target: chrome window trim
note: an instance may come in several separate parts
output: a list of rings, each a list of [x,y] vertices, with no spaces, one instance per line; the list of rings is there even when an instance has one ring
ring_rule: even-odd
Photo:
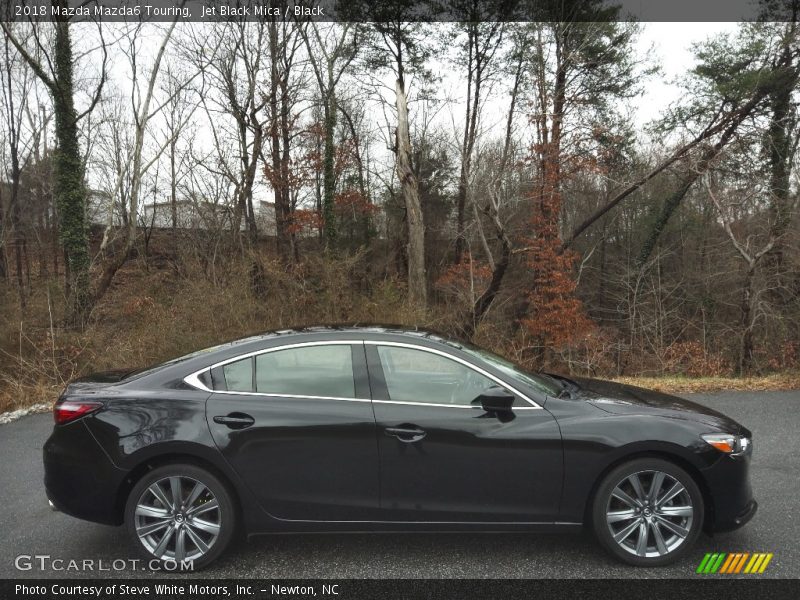
[[[526,407],[515,407],[514,410],[521,409],[543,409],[540,405],[523,393],[498,377],[479,367],[461,358],[440,350],[421,345],[402,342],[381,341],[373,340],[365,340],[364,344],[379,346],[390,346],[414,349],[423,351],[439,355],[459,363],[473,370],[490,379],[499,385],[509,390],[527,402],[532,406]],[[425,406],[435,406],[435,404],[422,402],[373,400],[373,402],[390,403],[398,403]],[[441,404],[437,406],[453,408],[472,408],[471,406],[453,405],[445,405]]]
[[[220,393],[244,395],[254,395],[270,397],[287,397],[296,398],[345,400],[366,401],[370,400],[351,398],[305,396],[256,392],[243,392],[216,390],[210,389],[200,381],[199,376],[204,373],[225,365],[259,355],[287,349],[318,346],[364,344],[363,340],[331,340],[329,341],[316,341],[287,344],[254,351],[236,356],[216,363],[192,373],[183,379],[185,383],[202,391],[213,393]]]
[[[249,392],[218,390],[213,390],[213,393],[221,394],[240,395],[251,396],[255,395],[260,396],[276,398],[285,398],[307,400],[332,400],[339,401],[362,402],[371,402],[371,399],[324,396],[301,395],[291,394],[284,394],[257,392]]]
[[[378,400],[372,400],[373,403],[382,404],[403,405],[427,407],[449,408],[460,409],[473,409],[477,410],[482,408],[476,405],[459,405],[435,403],[416,402],[410,401]],[[512,407],[514,411],[521,410],[538,410],[542,408],[539,406],[521,406],[519,407]]]
[[[417,344],[402,342],[375,340],[330,340],[302,342],[281,345],[254,351],[223,360],[198,370],[185,377],[183,381],[194,388],[210,393],[299,399],[348,401],[406,405],[461,409],[467,409],[478,408],[470,406],[406,401],[380,400],[374,400],[359,398],[330,397],[320,396],[307,396],[258,392],[247,392],[214,390],[209,388],[199,379],[200,375],[213,369],[219,367],[251,357],[278,351],[304,347],[339,345],[358,345],[391,346],[419,350],[442,356],[459,363],[477,372],[509,390],[530,404],[530,406],[514,407],[513,410],[539,410],[543,408],[528,396],[498,377],[475,365],[461,358],[440,350]]]

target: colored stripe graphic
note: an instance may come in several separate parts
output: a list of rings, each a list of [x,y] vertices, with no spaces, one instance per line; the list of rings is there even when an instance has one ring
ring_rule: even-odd
[[[706,553],[696,570],[697,574],[737,574],[741,573],[750,574],[760,574],[764,572],[775,554],[771,553],[748,553]]]
[[[773,556],[773,553],[768,553],[762,563],[758,572],[762,574],[765,570],[768,564],[771,560]]]
[[[710,568],[710,573],[715,574],[713,573],[717,573],[718,570],[722,564],[723,561],[726,556],[726,553],[720,553],[715,563],[711,569]]]
[[[740,558],[737,563],[734,570],[732,571],[735,573],[740,573],[745,563],[745,562],[749,556],[749,553],[742,553]]]
[[[697,568],[696,573],[700,574],[705,572],[704,570],[710,559],[712,555],[711,553],[706,553],[703,559],[700,564]]]
[[[731,565],[733,564],[738,557],[738,554],[734,553],[730,553],[727,558],[723,564],[719,572],[722,573],[729,573]]]
[[[746,574],[751,573],[752,569],[758,560],[761,555],[758,553],[754,553],[751,558],[744,570],[745,575]]]

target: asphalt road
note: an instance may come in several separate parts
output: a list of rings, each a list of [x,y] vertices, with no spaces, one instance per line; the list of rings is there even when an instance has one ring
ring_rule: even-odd
[[[674,578],[697,577],[693,572],[706,552],[774,552],[774,557],[763,577],[800,577],[800,392],[732,393],[686,396],[723,412],[751,428],[755,441],[751,479],[760,508],[754,520],[740,531],[700,538],[693,552],[680,563],[657,569],[639,569],[622,565],[610,558],[588,534],[371,534],[281,535],[259,537],[238,545],[201,576],[217,578],[261,577],[266,578],[564,578],[579,577]],[[52,427],[51,415],[32,415],[0,427],[0,551],[0,578],[35,577],[93,576],[92,572],[40,570],[18,571],[14,565],[17,555],[49,555],[52,559],[105,561],[106,566],[114,559],[137,558],[124,529],[83,522],[49,510],[42,483],[41,447]],[[93,574],[97,576],[153,576],[149,571],[126,570]]]

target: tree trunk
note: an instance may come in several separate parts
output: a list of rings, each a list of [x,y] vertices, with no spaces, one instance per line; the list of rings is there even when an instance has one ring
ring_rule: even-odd
[[[455,246],[455,264],[459,264],[466,247],[465,214],[468,181],[471,169],[471,161],[476,133],[477,115],[479,106],[481,74],[475,65],[477,59],[476,24],[472,23],[469,28],[468,35],[467,92],[464,137],[462,144],[462,156],[456,200],[457,210],[457,224]],[[476,55],[472,55],[474,48]]]
[[[693,184],[699,176],[699,172],[692,172],[682,180],[679,186],[665,201],[642,247],[636,262],[637,266],[641,269],[648,260],[652,253],[659,238],[673,214],[677,209]]]
[[[278,29],[277,24],[274,20],[269,23],[269,46],[271,70],[270,75],[270,94],[269,98],[270,116],[270,129],[272,184],[274,195],[275,223],[276,231],[276,249],[279,255],[285,262],[289,262],[292,256],[291,241],[289,234],[289,223],[290,211],[287,203],[288,195],[284,194],[283,189],[287,183],[282,180],[281,131],[279,109],[280,80],[278,46]]]
[[[56,76],[55,87],[52,91],[56,134],[58,146],[54,154],[54,164],[55,194],[58,208],[60,237],[67,264],[66,286],[69,290],[65,318],[67,325],[81,328],[85,325],[91,306],[89,267],[90,262],[85,214],[86,192],[83,179],[84,175],[83,164],[78,141],[77,120],[73,96],[73,64],[69,22],[60,20],[55,23],[54,66]],[[53,4],[66,5],[65,0],[59,0]]]
[[[397,78],[396,83],[396,105],[398,116],[398,123],[396,133],[396,151],[397,155],[396,168],[405,204],[408,233],[408,275],[409,297],[413,304],[423,307],[427,305],[427,288],[424,243],[424,226],[417,179],[411,165],[411,149],[406,92],[402,78]]]
[[[335,154],[334,137],[336,125],[336,102],[333,89],[332,74],[329,74],[327,96],[324,100],[324,140],[322,212],[324,227],[324,236],[326,249],[333,249],[337,236],[337,230],[335,210]]]
[[[756,263],[752,262],[748,269],[742,292],[740,324],[742,328],[742,332],[738,370],[738,375],[746,375],[751,372],[753,365],[753,352],[754,348],[753,335],[753,281],[755,273]]]
[[[784,238],[791,221],[790,180],[793,159],[796,152],[795,142],[791,134],[796,125],[792,110],[792,95],[797,84],[798,75],[794,69],[786,68],[783,83],[778,86],[769,99],[771,114],[770,125],[768,131],[769,147],[771,235],[776,241],[771,251],[765,256],[767,273],[776,279],[777,296],[780,296],[783,288]]]
[[[173,242],[175,242],[175,235],[177,228],[178,217],[177,210],[177,200],[176,147],[176,142],[174,139],[170,144],[169,160],[170,164],[170,198],[171,224],[173,236]]]

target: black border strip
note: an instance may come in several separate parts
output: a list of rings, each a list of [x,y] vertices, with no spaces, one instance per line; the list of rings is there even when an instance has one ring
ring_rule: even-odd
[[[669,598],[669,600],[719,598],[727,600],[767,598],[777,600],[800,597],[800,580],[745,578],[702,578],[670,580],[648,579],[558,580],[437,580],[412,579],[394,580],[320,580],[248,579],[244,580],[216,579],[121,579],[1,580],[0,597],[6,600],[26,598],[35,600],[72,598],[78,600],[103,598],[170,599],[193,600],[203,598],[228,598],[234,600],[260,600],[281,598],[346,600],[405,599],[416,598],[458,600],[477,598],[491,599],[598,598],[621,600]],[[168,591],[157,591],[155,586],[174,586]],[[79,587],[87,587],[86,593],[73,593]],[[136,590],[124,591],[122,586],[136,586]]]
[[[288,20],[297,18],[331,22],[339,21],[360,22],[398,20],[410,22],[495,21],[602,21],[609,20],[655,22],[733,22],[758,20],[785,21],[796,20],[799,0],[3,0],[0,10],[0,20],[51,21],[67,18],[73,21],[167,21],[190,22]],[[53,4],[70,7],[66,14],[55,10]]]

